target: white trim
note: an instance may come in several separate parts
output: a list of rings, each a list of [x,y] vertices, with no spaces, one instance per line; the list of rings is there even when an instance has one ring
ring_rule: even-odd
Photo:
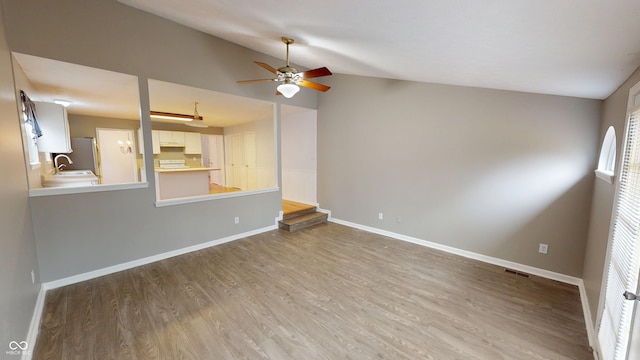
[[[45,284],[41,284],[38,294],[32,317],[27,334],[26,339],[28,345],[29,343],[28,351],[24,353],[21,358],[23,360],[31,360],[33,350],[35,346],[39,330],[42,313],[44,309],[46,293],[46,289],[44,285]]]
[[[594,324],[593,319],[589,305],[588,297],[586,291],[584,284],[584,282],[581,278],[578,286],[582,305],[585,323],[589,344],[593,350],[594,359],[598,359],[598,355],[600,351],[600,349]]]
[[[173,257],[200,250],[262,233],[269,231],[279,229],[276,225],[265,227],[243,233],[232,235],[219,239],[159,254],[96,270],[44,283],[43,284],[44,290],[49,290],[73,284],[107,275],[121,271]]]
[[[211,194],[199,196],[187,197],[173,199],[159,200],[155,201],[155,206],[158,207],[170,206],[183,204],[213,200],[220,199],[237,197],[253,195],[266,193],[277,192],[281,189],[278,187],[274,187],[276,188],[271,188],[255,190],[232,192],[216,194]]]
[[[328,210],[319,208],[319,204],[316,204],[316,211],[320,212],[325,213],[328,215],[328,221],[331,221],[332,217],[331,216],[331,210]]]
[[[612,171],[609,171],[597,169],[593,172],[595,172],[596,177],[609,183],[609,184],[613,184],[614,183],[615,175]]]
[[[440,244],[388,231],[333,218],[328,221],[331,221],[343,225],[401,240],[457,255],[491,264],[516,270],[553,280],[559,281],[565,283],[578,286],[582,279],[538,268],[505,260],[484,255]]]
[[[61,187],[41,188],[29,189],[29,197],[34,197],[69,194],[88,193],[108,191],[134,189],[149,188],[149,182],[140,182],[138,183],[132,183],[112,184],[76,187]]]

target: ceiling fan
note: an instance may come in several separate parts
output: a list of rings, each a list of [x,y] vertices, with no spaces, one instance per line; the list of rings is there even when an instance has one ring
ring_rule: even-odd
[[[289,65],[289,45],[294,43],[293,39],[282,37],[281,40],[286,46],[286,66],[276,69],[265,63],[253,61],[258,65],[276,75],[276,78],[268,79],[247,80],[237,81],[240,85],[249,83],[273,81],[282,83],[277,88],[277,94],[282,94],[285,98],[290,98],[296,94],[299,90],[299,86],[305,87],[320,91],[326,92],[331,87],[307,80],[307,79],[331,75],[333,74],[325,67],[315,69],[302,72],[299,72],[294,68]]]

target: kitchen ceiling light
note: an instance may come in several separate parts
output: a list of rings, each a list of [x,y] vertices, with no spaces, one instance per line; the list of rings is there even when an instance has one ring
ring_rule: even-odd
[[[193,127],[205,128],[209,126],[204,124],[203,119],[198,113],[197,108],[198,102],[194,102],[194,114],[191,121],[186,123],[185,125]]]
[[[188,115],[173,113],[150,111],[150,117],[152,118],[169,120],[186,121],[190,121],[194,120],[192,115]]]
[[[54,102],[55,104],[62,105],[64,107],[68,107],[71,103],[71,101],[67,100],[59,99],[55,99]]]

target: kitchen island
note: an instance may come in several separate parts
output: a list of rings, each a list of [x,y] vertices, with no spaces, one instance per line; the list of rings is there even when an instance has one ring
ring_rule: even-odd
[[[209,171],[218,170],[220,169],[205,167],[186,167],[184,168],[155,168],[156,194],[156,200],[162,200],[207,195],[209,194]]]

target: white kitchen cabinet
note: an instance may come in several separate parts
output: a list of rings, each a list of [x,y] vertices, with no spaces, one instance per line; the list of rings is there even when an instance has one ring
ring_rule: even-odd
[[[138,154],[143,154],[144,146],[142,130],[140,127],[137,131],[137,144]]]
[[[156,130],[152,130],[152,149],[154,155],[160,154],[160,145],[158,131]],[[138,152],[139,154],[143,154],[144,146],[142,132],[141,128],[140,130],[139,128],[137,132],[138,134]]]
[[[157,130],[152,130],[152,142],[153,154],[156,155],[160,154],[161,150],[160,150],[159,131]]]
[[[185,139],[184,132],[174,131],[158,130],[159,142],[160,146],[169,147],[185,147]]]
[[[38,151],[48,153],[68,153],[72,152],[69,126],[66,109],[62,106],[54,103],[38,102],[34,102],[36,106],[36,118],[42,132],[42,136],[37,139]]]
[[[184,133],[185,142],[185,146],[184,153],[187,154],[202,154],[202,142],[200,133],[188,132]]]

